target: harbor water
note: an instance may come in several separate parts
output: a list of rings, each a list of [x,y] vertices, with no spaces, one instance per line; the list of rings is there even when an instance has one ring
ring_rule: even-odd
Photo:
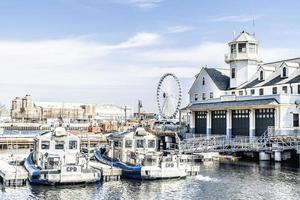
[[[2,188],[0,195],[0,199],[52,199],[50,200],[61,199],[83,200],[90,199],[189,199],[281,199],[300,199],[300,171],[298,166],[285,165],[280,163],[265,163],[245,162],[241,161],[239,162],[217,162],[201,165],[201,175],[184,179],[178,179],[154,181],[142,181],[128,180],[114,181],[95,184],[82,185],[48,186],[40,186],[28,185],[24,187],[13,188],[11,187]]]

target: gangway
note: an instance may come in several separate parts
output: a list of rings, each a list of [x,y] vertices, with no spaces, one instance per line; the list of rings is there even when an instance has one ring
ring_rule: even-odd
[[[232,138],[228,138],[227,136],[203,136],[195,138],[186,139],[180,142],[179,146],[179,150],[183,153],[193,153],[216,152],[244,152],[249,151],[253,152],[266,151],[276,151],[295,150],[300,153],[300,134],[288,135],[281,135],[279,131],[275,131],[274,127],[269,127],[262,136],[258,137],[254,137],[240,136]]]

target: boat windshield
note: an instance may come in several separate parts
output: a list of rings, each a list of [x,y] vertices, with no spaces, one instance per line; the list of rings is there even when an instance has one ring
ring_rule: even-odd
[[[44,150],[48,150],[50,147],[50,141],[42,141],[41,144],[41,149]]]
[[[144,140],[136,140],[136,148],[144,148]]]
[[[126,140],[125,143],[125,148],[132,148],[132,140]]]
[[[57,150],[65,149],[64,148],[64,141],[56,141],[55,148]]]
[[[152,140],[148,140],[148,148],[155,148],[155,141],[153,138]]]
[[[72,150],[78,149],[77,148],[77,141],[69,141],[69,149]]]

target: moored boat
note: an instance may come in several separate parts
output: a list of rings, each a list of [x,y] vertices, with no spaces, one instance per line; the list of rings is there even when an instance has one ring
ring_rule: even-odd
[[[89,166],[89,158],[83,156],[80,152],[80,141],[78,137],[66,132],[65,128],[61,127],[57,127],[54,131],[46,132],[37,136],[34,140],[34,148],[33,150],[26,159],[24,165],[28,173],[30,182],[34,184],[43,184],[48,185],[65,184],[90,183],[100,181],[101,175],[100,171],[95,170]]]
[[[170,137],[163,138],[145,130],[144,128],[140,127],[123,132],[115,133],[108,137],[110,141],[109,145],[95,150],[95,157],[97,161],[122,169],[122,177],[127,178],[140,179],[147,180],[177,178],[183,178],[190,174],[192,167],[186,163],[186,159],[187,155],[181,155],[177,151],[172,148]],[[183,156],[186,158],[182,160]],[[167,150],[164,148],[170,148]]]

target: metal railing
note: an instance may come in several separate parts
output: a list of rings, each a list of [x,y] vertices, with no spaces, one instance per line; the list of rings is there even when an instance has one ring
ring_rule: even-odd
[[[227,152],[250,151],[272,151],[276,150],[278,151],[291,150],[295,150],[300,153],[300,135],[298,134],[289,135],[283,134],[279,134],[281,130],[275,130],[274,127],[269,127],[260,137],[256,137],[238,136],[233,138],[229,138],[225,136],[203,136],[195,138],[189,138],[184,140],[180,142],[179,146],[179,150],[183,152],[190,153],[213,152]]]

